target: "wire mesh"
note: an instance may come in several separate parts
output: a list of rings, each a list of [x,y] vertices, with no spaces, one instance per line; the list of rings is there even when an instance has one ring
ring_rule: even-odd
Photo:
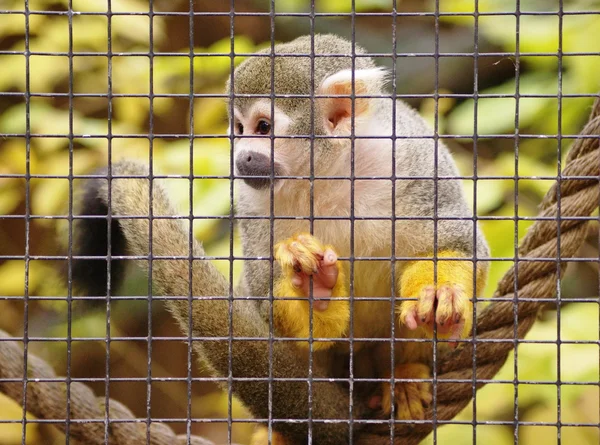
[[[378,425],[389,426],[388,443],[399,443],[398,427],[432,425],[432,433],[423,443],[588,444],[600,442],[599,242],[597,214],[561,214],[562,182],[599,180],[596,176],[564,175],[566,150],[574,141],[599,137],[579,135],[600,85],[595,74],[600,66],[600,6],[594,1],[447,2],[443,1],[325,1],[257,0],[221,2],[115,0],[93,3],[71,0],[0,0],[0,113],[0,313],[0,326],[13,336],[0,338],[0,343],[22,345],[21,368],[0,364],[0,389],[20,384],[19,407],[0,397],[0,443],[200,443],[200,436],[217,443],[249,443],[256,424],[267,428],[263,443],[277,443],[285,425],[305,425],[303,443],[362,443],[359,435]],[[478,286],[479,264],[490,263],[489,285],[471,300],[478,308],[493,303],[513,305],[513,338],[478,338],[478,311],[472,312],[473,335],[457,341],[459,348],[472,348],[472,378],[439,379],[448,343],[434,322],[432,338],[408,336],[398,317],[399,305],[411,299],[398,290],[405,263],[433,263],[434,288],[438,287],[439,264],[469,260],[471,294]],[[274,302],[294,300],[275,296],[280,273],[275,246],[284,239],[276,225],[297,227],[327,239],[333,227],[347,227],[347,245],[332,246],[348,269],[349,325],[345,336],[323,339],[315,335],[315,277],[308,278],[308,348],[278,331]],[[277,93],[277,59],[308,59],[313,75],[322,58],[351,60],[349,136],[324,133],[319,101],[339,98],[319,91],[323,78],[307,78],[309,94]],[[391,134],[359,132],[358,101],[408,101],[428,122],[431,131],[402,132],[403,108],[390,107]],[[552,263],[557,269],[553,292],[544,297],[522,295],[517,277],[511,299],[493,293],[496,283],[512,265],[515,278],[528,263]],[[253,194],[235,188],[257,177],[236,172],[236,144],[243,140],[258,144],[269,138],[269,187]],[[273,128],[265,135],[238,134],[234,117],[236,99],[267,100]],[[222,93],[227,78],[234,86],[241,61],[270,58],[269,89],[256,94]],[[556,258],[523,255],[518,245],[528,227],[539,220],[556,222]],[[116,184],[134,178],[148,180],[148,213],[124,215],[114,210]],[[431,382],[431,417],[400,419],[404,394],[394,391],[395,384]],[[401,174],[398,148],[426,141],[433,147],[433,174]],[[447,384],[469,384],[473,402],[453,420],[438,418],[439,392]],[[357,175],[357,145],[391,143],[389,172]],[[357,92],[357,64],[368,58],[389,69],[389,88],[382,94]],[[478,378],[478,348],[509,342],[515,351],[496,377]],[[253,342],[268,342],[267,376],[240,375],[235,354]],[[197,306],[209,302],[227,301],[226,335],[198,333]],[[310,102],[310,114],[292,116],[291,121],[308,121],[308,133],[277,134],[280,99]],[[327,140],[346,145],[349,174],[323,175],[315,153]],[[466,255],[437,256],[447,248],[439,239],[439,225],[469,223],[471,240]],[[299,140],[309,143],[309,167],[300,174],[277,171],[275,160],[284,142],[294,148]],[[432,190],[419,198],[434,210],[405,214],[397,205],[403,181],[429,181]],[[473,211],[468,215],[439,215],[440,187],[459,182]],[[282,214],[279,184],[308,183],[308,213]],[[411,349],[431,344],[424,360],[431,364],[430,379],[408,378],[394,374]],[[214,263],[228,284],[223,294],[196,295],[197,264]],[[83,214],[77,209],[85,183],[107,183],[106,214]],[[562,257],[561,223],[588,223],[585,242],[574,257]],[[138,254],[116,248],[122,235],[115,226],[147,221],[148,233]],[[240,337],[238,308],[250,303],[268,331],[267,337]],[[374,201],[367,210],[354,207],[362,185],[389,182],[389,209]],[[342,388],[346,403],[339,417],[319,417],[324,402],[318,393],[327,384]],[[407,246],[407,234],[395,228],[433,223],[433,237],[424,254]],[[90,275],[103,277],[104,295],[79,294],[73,274],[78,260]],[[338,183],[348,184],[348,213],[314,207],[319,195],[335,194]],[[521,339],[519,307],[542,302],[547,310],[528,336]],[[352,43],[349,53],[316,52],[316,37],[331,31]],[[44,384],[64,383],[64,411],[45,413]],[[227,344],[227,372],[220,372],[213,356],[200,365],[196,354],[215,342]],[[81,418],[80,382],[98,394],[101,415]],[[536,207],[553,181],[557,183],[558,218],[537,215]],[[291,390],[282,410],[307,405],[301,417],[281,416],[281,382],[306,390],[306,402]],[[389,251],[356,249],[379,230],[389,227]],[[309,52],[278,53],[278,43],[309,34]],[[147,173],[130,175],[112,171],[121,159],[136,159],[148,167]],[[177,240],[157,241],[171,222],[185,233],[186,251],[176,251]],[[439,172],[440,147],[448,146],[458,166],[456,175]],[[107,251],[78,254],[80,236],[105,240]],[[385,282],[383,294],[356,295],[362,280]],[[370,319],[356,309],[362,303],[388,305],[383,316]],[[385,324],[384,335],[358,336],[365,321]],[[247,212],[240,198],[267,201],[265,214]],[[388,391],[392,406],[364,411],[374,393],[380,399]],[[142,435],[114,436],[117,423],[145,428]],[[267,398],[239,389],[256,381],[267,382]],[[168,215],[157,201],[164,187],[178,211]],[[147,268],[148,276],[129,267],[124,285],[116,287],[125,261]],[[104,233],[80,233],[78,226],[104,220]],[[186,266],[172,269],[171,282],[157,282],[168,262]],[[326,437],[327,425],[344,425],[344,437]],[[51,365],[61,377],[41,372],[36,354]],[[487,255],[476,228],[480,224],[492,251]],[[257,415],[250,399],[255,396],[268,405]],[[117,401],[132,409],[119,418],[113,410]],[[295,362],[304,366],[295,376],[281,372]],[[155,425],[167,426],[176,433],[161,439]],[[321,351],[319,342],[335,341],[335,353]],[[166,308],[186,308],[175,321]],[[167,294],[183,281],[188,292]],[[284,364],[282,350],[299,358]],[[3,370],[22,369],[18,380]],[[82,425],[99,425],[101,429],[81,431]],[[253,224],[268,228],[259,232],[247,229]],[[269,252],[250,248],[259,241]],[[195,238],[205,243],[199,256]],[[364,373],[362,366],[384,370]],[[342,195],[328,205],[342,205]]]

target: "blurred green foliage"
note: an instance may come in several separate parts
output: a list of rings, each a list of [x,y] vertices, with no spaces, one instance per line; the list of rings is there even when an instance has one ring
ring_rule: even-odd
[[[188,17],[154,16],[151,27],[148,15],[114,15],[110,21],[110,48],[107,15],[72,15],[72,40],[67,14],[29,14],[29,66],[25,57],[25,15],[0,14],[0,170],[0,215],[14,215],[12,219],[0,218],[0,255],[24,255],[26,238],[32,255],[54,255],[65,251],[56,241],[55,231],[67,235],[69,204],[81,181],[68,176],[85,175],[112,159],[135,158],[151,162],[158,174],[209,176],[191,183],[194,234],[204,242],[209,255],[224,256],[241,251],[236,237],[230,247],[229,221],[209,218],[230,213],[230,154],[224,99],[210,95],[220,94],[232,66],[230,38],[215,27],[196,28],[191,62],[189,34],[176,32],[187,24]],[[536,216],[536,206],[558,172],[557,163],[584,123],[600,83],[600,14],[557,16],[559,1],[520,0],[521,11],[541,12],[545,15],[484,15],[474,18],[475,0],[439,1],[440,12],[456,13],[442,17],[439,24],[452,32],[477,29],[479,39],[496,48],[494,55],[480,58],[493,66],[509,60],[515,68],[508,76],[495,69],[483,71],[476,84],[478,98],[442,97],[437,104],[430,98],[414,104],[442,135],[461,135],[447,140],[463,174],[486,178],[464,181],[465,191],[480,215],[507,219],[482,221],[494,257],[506,260],[494,262],[485,296],[491,296],[498,280],[511,265],[516,243],[532,222],[516,218]],[[598,264],[574,264],[563,281],[560,324],[554,311],[546,314],[527,337],[546,344],[521,344],[496,379],[476,395],[476,419],[471,405],[458,418],[466,423],[439,429],[437,444],[473,444],[473,420],[493,423],[477,426],[476,443],[499,445],[514,443],[515,400],[518,396],[519,425],[518,434],[520,444],[557,443],[557,428],[546,424],[557,422],[559,397],[561,423],[598,424],[598,304],[569,303],[569,297],[598,297]],[[68,325],[67,308],[56,261],[31,260],[27,270],[28,295],[50,297],[29,304],[29,330],[41,336],[65,337]],[[0,260],[0,297],[18,297],[0,300],[0,327],[16,334],[22,331],[26,270],[22,259]],[[111,304],[111,336],[145,336],[148,331],[148,303],[138,302]],[[113,342],[111,375],[146,376],[147,343]],[[104,376],[105,343],[80,341],[73,344],[72,375]],[[153,385],[153,416],[184,417],[187,404],[186,385]],[[185,376],[185,345],[153,342],[153,375]],[[106,310],[75,307],[70,333],[81,340],[106,336]],[[229,398],[205,384],[193,390],[193,416],[226,418]],[[232,46],[236,53],[250,53],[269,44],[257,18],[236,35]],[[561,427],[562,444],[598,444],[598,427]],[[186,177],[163,180],[184,215],[190,213],[190,180]],[[59,370],[66,366],[66,343],[46,342],[31,349],[48,359]],[[118,397],[140,415],[145,416],[146,388],[119,386]],[[179,332],[161,306],[151,303],[153,335],[176,336]],[[515,12],[516,0],[479,0],[478,13]],[[316,12],[351,12],[352,0],[315,0]],[[434,0],[397,0],[397,12],[435,11]],[[111,0],[112,12],[148,12],[148,2],[141,0]],[[227,429],[219,424],[194,424],[193,431],[224,443]],[[392,0],[355,0],[358,12],[390,12]],[[46,428],[29,425],[28,443],[52,443],[61,439]],[[68,0],[29,0],[30,11],[66,11]],[[309,1],[276,0],[277,12],[309,12]],[[75,12],[106,12],[106,1],[72,0]],[[20,430],[11,425],[0,425],[0,443],[21,443]],[[154,1],[156,11],[187,11],[188,1]],[[596,1],[564,1],[564,11],[600,10]],[[147,279],[136,274],[124,291],[136,295],[147,294]],[[367,23],[369,36],[389,43],[391,29]],[[0,418],[19,418],[19,409],[0,398]],[[246,443],[251,426],[235,423],[233,440]],[[239,3],[244,10],[265,10],[270,2],[247,0]],[[23,11],[22,0],[1,0],[0,10]],[[597,238],[591,237],[581,256],[597,257]],[[237,419],[248,415],[235,400],[232,412]],[[441,94],[456,93],[452,84],[439,86]],[[32,216],[27,237],[24,216],[28,207]],[[430,29],[433,23],[414,19],[415,26]],[[217,266],[228,275],[229,261],[216,261]],[[24,134],[32,134],[27,153]],[[279,18],[288,25],[301,19]],[[472,60],[463,69],[472,76]],[[234,277],[239,274],[240,261],[234,264]],[[330,19],[350,23],[348,16]],[[559,47],[565,55],[560,60],[555,54]],[[157,55],[147,57],[151,45]],[[21,175],[34,175],[28,183]],[[31,97],[25,104],[28,84]],[[100,394],[103,384],[93,387]],[[190,99],[190,84],[196,96]]]

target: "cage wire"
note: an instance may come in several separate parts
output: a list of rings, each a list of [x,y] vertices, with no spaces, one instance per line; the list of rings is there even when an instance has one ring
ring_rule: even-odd
[[[318,1],[170,2],[0,0],[0,55],[4,73],[0,80],[0,302],[0,370],[0,422],[0,443],[170,444],[247,443],[255,424],[267,427],[266,442],[277,443],[276,432],[289,433],[295,425],[306,425],[306,443],[319,443],[320,432],[329,425],[345,425],[345,434],[326,443],[522,443],[591,444],[600,441],[598,274],[598,150],[600,127],[597,103],[584,127],[597,91],[597,78],[583,83],[576,70],[593,73],[600,60],[600,6],[592,1],[445,2]],[[234,94],[222,93],[227,77],[234,85],[238,61],[254,57],[299,57],[276,54],[276,42],[306,34],[313,37],[325,31],[339,34],[353,43],[351,54],[306,54],[313,70],[318,57],[351,57],[353,72],[360,57],[355,45],[366,46],[369,57],[390,68],[389,100],[406,100],[429,119],[433,132],[408,139],[431,139],[436,147],[432,216],[412,217],[438,224],[438,184],[458,180],[468,188],[474,214],[456,219],[483,224],[493,254],[482,258],[473,247],[473,288],[479,262],[491,263],[489,294],[474,296],[474,304],[487,308],[473,313],[474,334],[449,353],[437,348],[446,340],[396,338],[397,263],[423,258],[389,255],[391,296],[366,299],[390,302],[390,339],[354,337],[355,263],[382,260],[355,254],[355,226],[365,221],[387,220],[391,227],[410,216],[397,215],[393,198],[390,217],[364,217],[353,208],[356,181],[388,181],[396,194],[396,150],[392,150],[391,177],[356,177],[354,147],[362,136],[354,133],[357,92],[352,83],[351,166],[349,177],[319,177],[314,162],[314,145],[323,137],[315,132],[315,94],[311,94],[310,174],[282,179],[310,181],[310,214],[276,215],[275,164],[270,163],[269,215],[245,215],[235,209],[235,183],[245,179],[234,171],[233,142],[253,136],[235,134],[234,121],[225,119],[226,98],[232,115]],[[309,299],[309,349],[306,377],[283,376],[274,359],[275,349],[297,340],[281,337],[274,330],[275,233],[277,220],[304,220],[313,234],[317,224],[336,219],[317,215],[314,208],[315,180],[345,180],[351,184],[349,216],[336,218],[349,222],[349,255],[339,257],[349,264],[350,322],[346,358],[338,359],[346,377],[315,375],[315,344],[324,339],[312,338],[314,299]],[[432,343],[432,378],[420,380],[432,383],[432,400],[424,420],[398,420],[396,404],[387,416],[354,412],[361,383],[399,382],[392,371],[399,357],[393,352],[408,341]],[[87,180],[113,184],[129,177],[111,169],[119,159],[140,159],[148,170],[129,179],[147,179],[148,214],[121,216],[112,209],[113,186],[108,187],[106,214],[77,214],[77,197]],[[265,301],[270,303],[265,319],[269,327],[268,344],[268,377],[235,375],[232,356],[236,343],[250,341],[234,336],[234,301]],[[108,252],[93,253],[105,266],[100,274],[107,288],[105,295],[78,295],[73,285],[73,264],[77,257],[77,223],[86,220],[106,220],[104,233],[83,234],[108,241]],[[304,418],[284,418],[274,415],[273,386],[283,382],[306,383],[307,403]],[[211,300],[228,302],[227,337],[206,335],[192,317],[194,303]],[[370,342],[389,343],[389,379],[354,375],[362,357],[353,348]],[[241,263],[270,262],[268,296],[235,295],[234,289]],[[324,381],[346,386],[349,410],[340,418],[317,418],[316,386]],[[240,250],[236,223],[268,221],[270,256],[248,257]],[[144,255],[114,250],[110,242],[123,235],[112,229],[126,219],[150,221]],[[214,261],[227,279],[227,293],[198,296],[193,292],[195,262]],[[152,280],[154,269],[166,262],[186,261],[186,286],[184,295],[161,294]],[[155,254],[152,238],[169,220],[187,226],[187,253]],[[261,379],[268,384],[266,417],[254,418],[236,399],[236,387]],[[201,367],[193,350],[216,342],[228,344],[228,373]],[[449,144],[464,174],[440,177],[437,171],[439,141]],[[113,288],[117,262],[147,263],[148,279],[130,268],[124,289]],[[174,214],[155,213],[154,201],[160,192],[163,182],[178,211]],[[549,26],[553,42],[532,46],[532,29],[543,34]],[[275,64],[271,67],[270,115],[275,117]],[[62,223],[66,247],[61,251],[51,230]],[[367,137],[397,142],[408,138],[393,130],[392,135]],[[183,307],[176,324],[163,307]],[[206,253],[198,257],[194,238],[205,241]],[[437,272],[437,233],[435,229],[432,258]],[[269,134],[272,160],[279,137]],[[391,252],[397,252],[396,230],[391,230]],[[497,87],[494,72],[512,87]],[[547,310],[526,338],[542,306]],[[65,281],[64,295],[50,286]],[[509,128],[492,125],[508,116]],[[260,48],[271,49],[263,56],[254,54]],[[541,161],[532,164],[532,151]],[[312,76],[311,91],[319,86]]]

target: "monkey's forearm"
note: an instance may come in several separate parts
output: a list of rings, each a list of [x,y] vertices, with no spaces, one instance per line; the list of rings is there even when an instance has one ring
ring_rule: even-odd
[[[208,260],[193,260],[191,271],[188,259],[168,259],[174,257],[185,258],[190,256],[190,244],[189,231],[181,220],[170,218],[176,214],[162,188],[154,184],[151,214],[149,180],[145,178],[131,179],[113,178],[111,182],[110,205],[112,218],[111,237],[112,253],[146,257],[152,252],[152,282],[157,294],[177,298],[167,300],[167,304],[184,331],[188,330],[191,305],[191,322],[193,336],[203,338],[194,342],[195,349],[218,377],[228,377],[231,371],[233,392],[256,417],[269,418],[269,393],[268,378],[271,370],[271,413],[273,418],[307,418],[309,393],[307,382],[284,379],[305,379],[308,375],[308,363],[289,343],[277,342],[269,343],[269,326],[261,317],[254,301],[231,300],[229,283]],[[348,414],[348,394],[335,383],[314,383],[312,390],[312,419],[345,419]],[[82,256],[105,256],[107,251],[106,238],[108,227],[106,218],[86,218],[77,222],[78,234],[74,254]],[[86,215],[108,215],[108,180],[90,180],[79,214]],[[82,291],[99,290],[107,283],[97,283],[98,274],[89,271],[93,268],[107,268],[103,262],[81,259],[73,263],[73,278]],[[315,423],[313,433],[320,443],[341,443],[348,433],[348,426],[342,423]],[[136,163],[124,162],[112,166],[112,176],[147,176],[147,169]],[[275,423],[275,428],[291,438],[303,439],[306,432],[306,423]],[[194,259],[205,255],[202,246],[192,239],[191,246]],[[313,377],[327,377],[323,371],[313,364]],[[135,260],[147,272],[149,268],[148,260]],[[354,406],[354,415],[360,414],[360,406]],[[150,213],[153,217],[151,233],[149,218]],[[194,297],[191,304],[188,298],[190,294]],[[115,269],[116,276],[122,275]]]

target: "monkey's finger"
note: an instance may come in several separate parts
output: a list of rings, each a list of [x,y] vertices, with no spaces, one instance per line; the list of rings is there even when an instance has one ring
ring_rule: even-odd
[[[323,286],[327,288],[333,288],[337,282],[339,271],[337,264],[337,256],[333,250],[327,249],[324,253],[318,275],[315,279],[320,281]]]
[[[405,386],[406,396],[407,394],[408,406],[411,414],[411,418],[417,420],[424,420],[424,412],[421,395],[419,389],[418,384],[414,383],[407,383]]]
[[[462,338],[463,336],[463,332],[465,324],[465,322],[463,318],[459,323],[453,325],[450,331],[450,333],[448,339],[452,340],[456,340]]]
[[[320,275],[312,276],[312,293],[311,290],[311,277],[307,275],[303,274],[303,281],[301,287],[304,293],[307,297],[312,299],[313,309],[320,311],[324,311],[328,308],[332,294],[332,289],[328,287],[323,286]],[[322,300],[321,298],[326,298]]]
[[[291,279],[291,282],[293,286],[297,288],[301,287],[304,279],[303,276],[303,274],[299,273],[295,273]]]
[[[296,236],[297,242],[301,244],[309,251],[319,256],[322,256],[324,248],[320,241],[315,237],[308,233],[302,233]]]
[[[446,325],[447,328],[444,333],[450,339],[457,339],[465,337],[468,334],[464,332],[467,326],[471,325],[470,321],[473,314],[473,306],[468,296],[461,286],[456,286],[453,290],[453,299],[452,303],[453,307],[453,312],[448,319]]]
[[[337,254],[331,248],[327,248],[324,252],[322,256],[322,260],[321,267],[325,267],[334,265],[337,261]]]
[[[454,322],[458,324],[461,320],[463,321],[472,316],[473,309],[473,305],[470,299],[468,294],[460,286],[455,289],[455,293],[453,303],[455,318]]]
[[[316,270],[318,265],[318,261],[314,256],[303,244],[298,242],[295,238],[291,238],[277,244],[275,247],[275,258],[280,264],[282,269],[286,274],[290,275],[294,273],[304,272],[309,274]]]
[[[420,396],[422,402],[425,407],[429,407],[431,404],[433,400],[433,396],[431,392],[431,384],[428,382],[419,382],[418,384],[418,388]]]
[[[401,307],[400,318],[400,322],[407,326],[411,330],[417,329],[418,325],[417,317],[416,306],[415,302],[404,302]]]
[[[435,321],[442,330],[447,330],[447,326],[445,326],[448,322],[452,323],[455,309],[453,300],[455,296],[456,291],[454,287],[449,285],[441,285],[437,292],[437,301],[438,299]]]
[[[391,385],[388,383],[382,383],[381,405],[381,409],[382,413],[386,416],[390,414],[392,409]],[[373,396],[374,398],[379,396]]]
[[[434,315],[434,309],[436,298],[436,292],[433,286],[427,286],[421,290],[418,302],[418,310],[417,314],[419,318],[421,323],[428,324],[432,321]]]
[[[294,267],[298,266],[305,274],[310,275],[314,273],[318,268],[318,260],[313,252],[303,244],[296,241],[292,241],[288,246],[289,251],[292,253],[294,263]]]
[[[274,248],[274,257],[276,261],[278,261],[284,271],[292,270],[296,269],[294,257],[292,253],[287,246],[288,242],[281,242],[276,244]]]
[[[395,387],[395,401],[397,408],[396,417],[399,419],[408,420],[412,419],[411,412],[409,407],[409,403],[405,389],[406,383],[398,383]]]

